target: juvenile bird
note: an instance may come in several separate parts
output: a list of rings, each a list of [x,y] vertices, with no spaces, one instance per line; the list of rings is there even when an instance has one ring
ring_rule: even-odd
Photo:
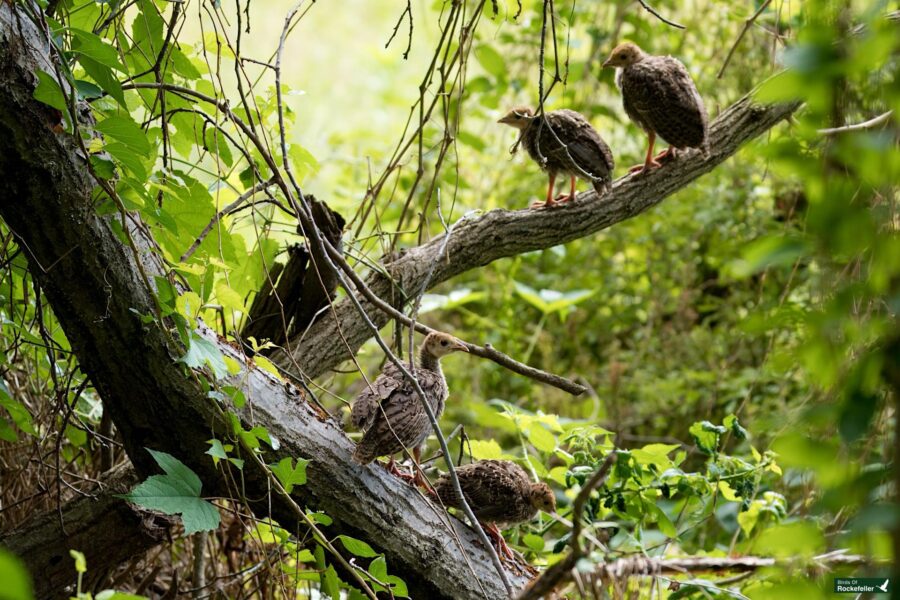
[[[688,71],[680,61],[670,56],[656,56],[647,54],[635,44],[628,42],[617,46],[603,64],[603,67],[617,67],[616,82],[622,93],[624,109],[630,118],[648,134],[649,144],[644,164],[633,167],[630,172],[641,172],[661,166],[658,160],[675,157],[675,149],[698,148],[706,154],[708,150],[708,118],[703,101]],[[669,144],[669,148],[654,158],[653,151],[657,135]]]
[[[565,109],[548,112],[542,118],[538,118],[530,107],[517,107],[509,111],[499,122],[520,129],[520,140],[530,156],[550,177],[545,203],[534,203],[534,207],[549,206],[574,199],[576,177],[590,181],[599,196],[609,189],[614,162],[610,149],[600,135],[582,115],[574,111]],[[553,197],[555,178],[559,173],[570,176],[570,193]]]
[[[389,362],[375,381],[370,384],[356,397],[351,410],[351,424],[365,432],[352,455],[357,463],[367,464],[380,456],[389,456],[388,468],[391,472],[405,478],[395,467],[393,455],[410,448],[418,464],[421,446],[432,429],[426,412],[414,387],[395,364]],[[465,345],[454,337],[442,332],[432,332],[425,339],[419,351],[419,360],[415,375],[435,415],[439,417],[442,413],[449,392],[440,364],[441,358],[455,351],[468,351]],[[424,483],[417,472],[414,478],[416,483]]]
[[[513,462],[502,460],[482,460],[456,468],[456,472],[462,491],[467,503],[485,530],[495,541],[500,552],[508,558],[513,558],[513,554],[504,540],[500,530],[531,519],[541,510],[551,513],[556,511],[555,495],[546,483],[532,483],[525,470]],[[443,504],[448,507],[460,508],[460,502],[448,474],[440,477],[433,487]]]

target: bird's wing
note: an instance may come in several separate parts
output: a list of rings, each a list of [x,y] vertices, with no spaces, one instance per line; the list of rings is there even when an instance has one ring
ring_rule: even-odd
[[[565,149],[561,149],[562,154],[568,152],[568,156],[583,173],[576,173],[582,176],[590,175],[593,179],[608,179],[610,173],[614,167],[614,162],[611,150],[591,124],[580,114],[567,109],[563,109],[550,114],[549,119],[551,125],[561,141],[565,143]]]
[[[369,427],[376,415],[379,405],[393,393],[403,387],[404,382],[402,373],[393,363],[389,363],[385,367],[379,377],[358,394],[351,408],[351,422],[356,429],[363,430]]]
[[[677,146],[697,146],[704,142],[707,134],[707,116],[702,99],[688,71],[680,61],[671,57],[652,57],[625,69],[621,78],[622,90],[626,105],[626,111],[635,115],[639,124],[656,132],[668,142]]]

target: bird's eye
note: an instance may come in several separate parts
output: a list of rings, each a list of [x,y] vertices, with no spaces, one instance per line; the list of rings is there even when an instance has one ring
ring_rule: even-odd
[[[447,340],[443,340],[440,342],[441,346],[447,346],[448,344]]]

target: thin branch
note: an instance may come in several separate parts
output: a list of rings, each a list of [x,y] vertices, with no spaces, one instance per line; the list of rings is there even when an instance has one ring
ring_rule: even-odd
[[[267,189],[276,182],[271,177],[268,181],[258,183],[242,194],[231,203],[217,213],[207,225],[188,249],[180,258],[180,262],[186,262],[196,250],[217,223],[225,216],[234,212],[256,194]]]
[[[832,128],[821,129],[817,130],[817,134],[827,135],[871,129],[889,121],[893,113],[893,109],[864,122]]]
[[[722,79],[724,72],[731,60],[736,49],[751,26],[768,6],[771,2],[771,0],[765,0],[755,13],[750,18],[746,19],[742,29],[733,45],[731,47],[722,66],[717,75],[717,79]]]
[[[656,17],[662,22],[675,28],[683,30],[687,28],[685,26],[675,22],[667,19],[654,9],[647,4],[645,0],[638,0],[639,4],[647,11]]]

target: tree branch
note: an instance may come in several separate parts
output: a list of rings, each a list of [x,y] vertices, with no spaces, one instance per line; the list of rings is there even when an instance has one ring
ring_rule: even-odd
[[[411,298],[419,292],[431,265],[436,265],[429,288],[471,269],[483,266],[502,258],[548,248],[594,234],[615,224],[641,214],[712,170],[738,151],[742,145],[768,130],[793,113],[799,106],[798,102],[764,106],[757,104],[747,95],[727,109],[711,124],[709,156],[693,152],[646,174],[625,176],[614,182],[611,191],[598,199],[594,191],[583,192],[572,202],[551,209],[493,210],[481,217],[458,224],[442,256],[443,235],[410,250],[384,264],[385,275],[379,271],[370,273],[364,284],[384,301],[390,303],[393,282],[403,282],[403,298]],[[295,337],[288,345],[290,356],[284,351],[274,354],[273,359],[282,368],[298,376],[317,377],[352,356],[371,335],[349,300],[344,300],[303,334]],[[366,299],[364,306],[379,327],[386,324],[390,316]],[[348,345],[333,343],[341,334]],[[553,227],[546,226],[552,219]]]

